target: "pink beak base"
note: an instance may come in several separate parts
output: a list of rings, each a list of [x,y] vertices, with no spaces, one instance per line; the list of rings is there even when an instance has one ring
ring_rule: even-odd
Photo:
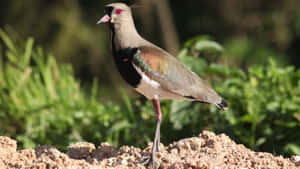
[[[97,23],[98,24],[102,23],[106,23],[110,21],[111,18],[110,18],[108,14],[104,15]]]

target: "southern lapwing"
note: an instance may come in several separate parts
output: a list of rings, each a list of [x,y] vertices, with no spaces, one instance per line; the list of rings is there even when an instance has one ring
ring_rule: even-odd
[[[193,72],[188,69],[182,64],[172,55],[141,37],[137,31],[133,20],[131,8],[122,3],[112,3],[105,6],[105,15],[96,23],[109,23],[109,27],[111,31],[112,46],[112,50],[116,66],[124,80],[147,98],[152,100],[155,111],[156,119],[156,128],[151,157],[153,168],[155,165],[155,152],[160,152],[160,126],[162,118],[159,99],[171,99],[203,102],[213,104],[221,109],[227,109],[227,103],[209,86],[198,76]]]

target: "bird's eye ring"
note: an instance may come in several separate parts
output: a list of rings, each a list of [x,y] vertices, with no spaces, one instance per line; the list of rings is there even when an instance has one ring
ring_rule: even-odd
[[[120,15],[122,12],[122,10],[120,9],[118,9],[114,12],[118,15]]]

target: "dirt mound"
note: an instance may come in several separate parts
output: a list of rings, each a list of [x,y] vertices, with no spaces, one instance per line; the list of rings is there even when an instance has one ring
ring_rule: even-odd
[[[199,136],[185,139],[173,143],[166,147],[161,144],[161,152],[156,154],[159,160],[160,168],[165,169],[189,169],[200,169],[247,168],[266,168],[271,169],[283,168],[285,169],[300,168],[300,156],[294,156],[288,159],[281,156],[276,157],[269,153],[258,152],[254,152],[241,145],[237,144],[224,134],[216,135],[208,131],[204,131]],[[102,143],[97,149],[92,143],[81,142],[69,145],[67,154],[61,152],[54,147],[50,146],[40,146],[35,149],[16,150],[17,146],[16,141],[2,135],[0,138],[0,168],[3,169],[7,168],[46,169],[46,168],[87,169],[122,168],[120,169],[131,168],[144,169],[145,167],[140,163],[143,158],[150,155],[151,145],[143,150],[135,147],[123,146],[118,150],[114,147],[106,143]]]

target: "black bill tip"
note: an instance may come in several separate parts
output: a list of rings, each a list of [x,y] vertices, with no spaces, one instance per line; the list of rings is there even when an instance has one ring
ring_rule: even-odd
[[[217,104],[217,106],[219,109],[226,110],[228,109],[228,105],[226,101],[223,99],[222,99],[221,103]]]

